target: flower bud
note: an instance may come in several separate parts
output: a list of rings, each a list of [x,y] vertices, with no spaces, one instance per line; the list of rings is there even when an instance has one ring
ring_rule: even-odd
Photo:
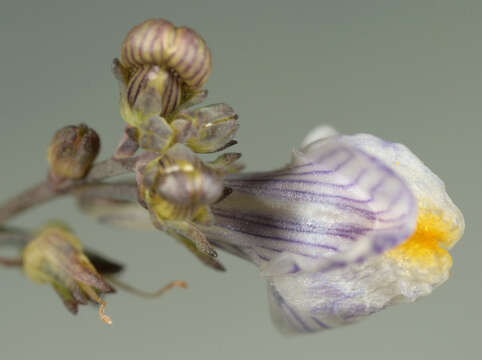
[[[105,301],[101,299],[100,294],[115,292],[114,290],[101,276],[84,253],[79,239],[63,226],[55,225],[49,225],[28,243],[23,252],[22,257],[24,270],[28,278],[35,282],[50,284],[61,298],[69,311],[77,314],[79,304],[86,304],[90,301],[100,305],[99,312],[100,317],[105,323],[111,324],[110,318],[104,315]]]
[[[97,156],[100,149],[100,139],[96,132],[84,124],[67,126],[57,131],[50,143],[48,150],[48,160],[50,167],[50,172],[53,178],[58,179],[79,179],[84,177],[88,172]]]
[[[192,29],[185,27],[176,27],[168,21],[161,19],[149,19],[131,29],[122,43],[121,56],[121,64],[132,72],[143,65],[156,65],[176,73],[189,89],[200,89],[208,79],[211,71],[211,53],[203,38]]]
[[[192,30],[185,27],[176,27],[171,23],[162,19],[150,19],[136,26],[128,33],[122,44],[120,60],[115,59],[113,71],[120,84],[121,96],[121,115],[129,125],[137,127],[154,116],[169,118],[181,105],[197,95],[207,80],[211,71],[211,53],[202,37]]]
[[[209,213],[208,206],[216,201],[223,195],[224,187],[223,183],[224,173],[220,170],[205,164],[191,152],[188,148],[181,144],[176,144],[167,151],[165,155],[150,162],[143,168],[141,189],[144,189],[144,199],[146,203],[155,213],[159,219],[168,220],[199,220]]]

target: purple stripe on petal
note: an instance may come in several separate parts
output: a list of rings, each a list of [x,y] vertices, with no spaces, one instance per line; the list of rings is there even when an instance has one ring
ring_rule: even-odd
[[[349,188],[356,185],[368,171],[367,169],[363,169],[356,177],[353,181],[347,184],[339,184],[327,182],[312,180],[307,180],[299,178],[293,179],[281,179],[273,177],[259,178],[248,179],[244,179],[243,182],[247,182],[260,183],[266,182],[282,184],[297,183],[301,184],[320,185],[331,187],[345,188]],[[235,184],[235,181],[231,180],[228,184]],[[314,175],[312,172],[310,175]]]
[[[309,327],[297,313],[297,312],[292,309],[277,290],[274,286],[269,286],[269,290],[271,293],[272,297],[275,302],[285,313],[285,315],[290,315],[286,319],[291,322],[291,324],[298,328],[300,327],[305,332],[314,332],[315,330]],[[293,324],[290,319],[291,318],[295,320],[296,324]]]
[[[128,102],[131,107],[134,103],[137,95],[138,89],[137,85],[139,76],[142,76],[143,71],[142,70],[138,70],[130,81],[128,85],[127,96]],[[133,91],[136,95],[134,97]]]
[[[272,226],[284,230],[292,230],[302,232],[311,232],[319,234],[324,234],[325,225],[323,223],[319,223],[312,221],[309,223],[302,223],[285,219],[281,219],[277,217],[263,215],[262,213],[250,212],[252,213],[244,213],[240,211],[234,212],[229,212],[229,210],[223,208],[222,211],[220,209],[218,213],[228,218],[228,214],[234,218],[244,221],[251,221],[267,226]],[[361,227],[353,223],[345,222],[347,223],[338,223],[333,227],[327,227],[328,231],[334,231],[347,232],[358,235],[361,235],[372,229],[368,227]]]
[[[263,255],[259,254],[256,255],[262,260],[265,261],[270,261],[271,259]]]
[[[174,87],[174,81],[175,81],[174,77],[169,74],[167,79],[167,83],[165,87],[164,93],[162,99],[162,108],[161,115],[164,115],[168,113],[172,110],[171,101],[172,95],[173,97]]]
[[[330,329],[330,327],[325,324],[321,321],[315,317],[311,317],[312,320],[321,328],[326,329]]]
[[[157,56],[159,56],[159,61],[162,61],[162,54],[164,50],[164,39],[161,39],[160,35],[165,25],[161,23],[157,24],[155,29],[154,34],[149,45],[147,46],[146,47],[146,51],[149,55],[152,60],[156,59]],[[156,45],[156,43],[160,43],[160,53],[161,54],[157,55],[154,53],[154,49]]]
[[[204,48],[199,56],[199,59],[196,59],[197,64],[198,64],[192,75],[189,76],[184,80],[189,84],[195,83],[196,78],[200,75],[201,71],[205,68],[205,64],[208,60],[207,58],[208,54],[206,52]]]
[[[189,61],[185,64],[183,68],[177,67],[179,68],[184,79],[186,79],[186,75],[188,74],[192,67],[196,62],[196,57],[198,54],[198,45],[196,39],[190,35],[189,40],[189,46],[190,50],[189,57],[187,57]]]
[[[138,97],[141,90],[141,89],[145,88],[147,84],[149,79],[148,76],[150,69],[148,68],[143,69],[140,73],[141,78],[140,78],[137,80],[138,84],[136,85],[135,94],[132,100],[132,104],[131,107],[136,102]]]
[[[144,56],[146,53],[146,45],[145,40],[152,30],[151,30],[147,27],[150,26],[146,24],[145,29],[143,29],[144,33],[141,36],[141,37],[137,51],[137,57],[136,59],[140,62],[147,62],[144,60]]]

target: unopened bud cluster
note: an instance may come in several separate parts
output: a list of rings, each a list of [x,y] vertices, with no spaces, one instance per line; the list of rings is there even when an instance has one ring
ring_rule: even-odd
[[[137,175],[140,202],[148,209],[157,227],[194,244],[199,251],[215,254],[202,234],[196,228],[196,223],[212,223],[210,205],[220,200],[227,192],[223,184],[226,173],[238,171],[242,167],[232,164],[239,158],[239,154],[230,153],[211,162],[204,162],[194,153],[211,153],[219,151],[237,143],[233,138],[239,126],[238,117],[232,108],[225,104],[216,104],[194,109],[189,108],[200,103],[207,97],[207,91],[202,89],[211,72],[211,53],[203,38],[193,30],[185,27],[177,27],[164,19],[152,19],[139,24],[128,33],[122,44],[120,60],[114,59],[113,73],[119,81],[121,115],[128,125],[124,142],[119,148],[124,153],[117,155],[125,156],[125,149],[144,149],[147,160],[138,162]],[[136,145],[127,146],[132,140]]]
[[[235,162],[241,157],[240,153],[225,153],[210,161],[203,161],[197,154],[215,153],[235,144],[234,136],[239,126],[237,115],[229,105],[217,104],[194,108],[206,98],[208,92],[202,88],[211,73],[211,53],[204,40],[194,31],[185,27],[177,27],[163,19],[152,19],[139,24],[128,33],[122,44],[120,59],[115,59],[113,69],[120,86],[120,112],[127,124],[121,142],[111,161],[126,159],[136,174],[139,201],[148,211],[155,227],[172,235],[206,264],[218,270],[225,269],[214,258],[217,254],[198,227],[215,223],[210,207],[231,193],[224,185],[225,174],[241,171],[242,166]],[[98,270],[83,250],[80,241],[64,225],[49,225],[40,231],[24,248],[22,262],[25,273],[33,281],[51,285],[71,312],[76,313],[80,304],[98,303],[101,319],[108,323],[112,322],[104,313],[105,302],[102,295],[114,291],[98,271],[103,267],[118,269],[117,265],[97,260]],[[50,191],[63,191],[65,187],[83,185],[82,181],[92,168],[100,149],[100,139],[96,132],[84,124],[63,127],[55,133],[48,148]],[[140,149],[143,153],[134,155]]]

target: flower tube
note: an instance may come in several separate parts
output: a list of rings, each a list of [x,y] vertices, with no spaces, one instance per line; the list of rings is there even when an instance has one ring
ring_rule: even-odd
[[[403,145],[386,142],[372,135],[362,134],[351,136],[338,135],[332,129],[322,128],[310,133],[301,148],[293,152],[293,158],[289,165],[276,171],[230,175],[224,184],[232,190],[232,194],[212,207],[216,225],[199,227],[212,244],[245,258],[256,264],[267,281],[271,312],[276,323],[284,333],[300,333],[313,332],[352,323],[393,304],[411,302],[429,293],[448,278],[452,262],[448,251],[463,234],[464,222],[462,214],[447,195],[443,182]],[[112,223],[125,223],[104,207],[97,207],[97,215]],[[131,219],[140,219],[139,213]]]

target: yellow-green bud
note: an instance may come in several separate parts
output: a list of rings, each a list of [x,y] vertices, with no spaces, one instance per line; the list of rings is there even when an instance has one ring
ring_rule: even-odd
[[[51,176],[56,179],[78,179],[82,178],[88,173],[100,150],[100,139],[96,132],[84,124],[67,126],[57,131],[50,143],[47,156],[50,167]]]
[[[142,170],[141,196],[147,205],[157,216],[161,220],[191,220],[203,222],[208,220],[210,212],[209,205],[214,203],[222,197],[224,189],[224,172],[220,169],[206,165],[185,146],[181,144],[176,144],[167,151],[165,155],[150,162]]]

